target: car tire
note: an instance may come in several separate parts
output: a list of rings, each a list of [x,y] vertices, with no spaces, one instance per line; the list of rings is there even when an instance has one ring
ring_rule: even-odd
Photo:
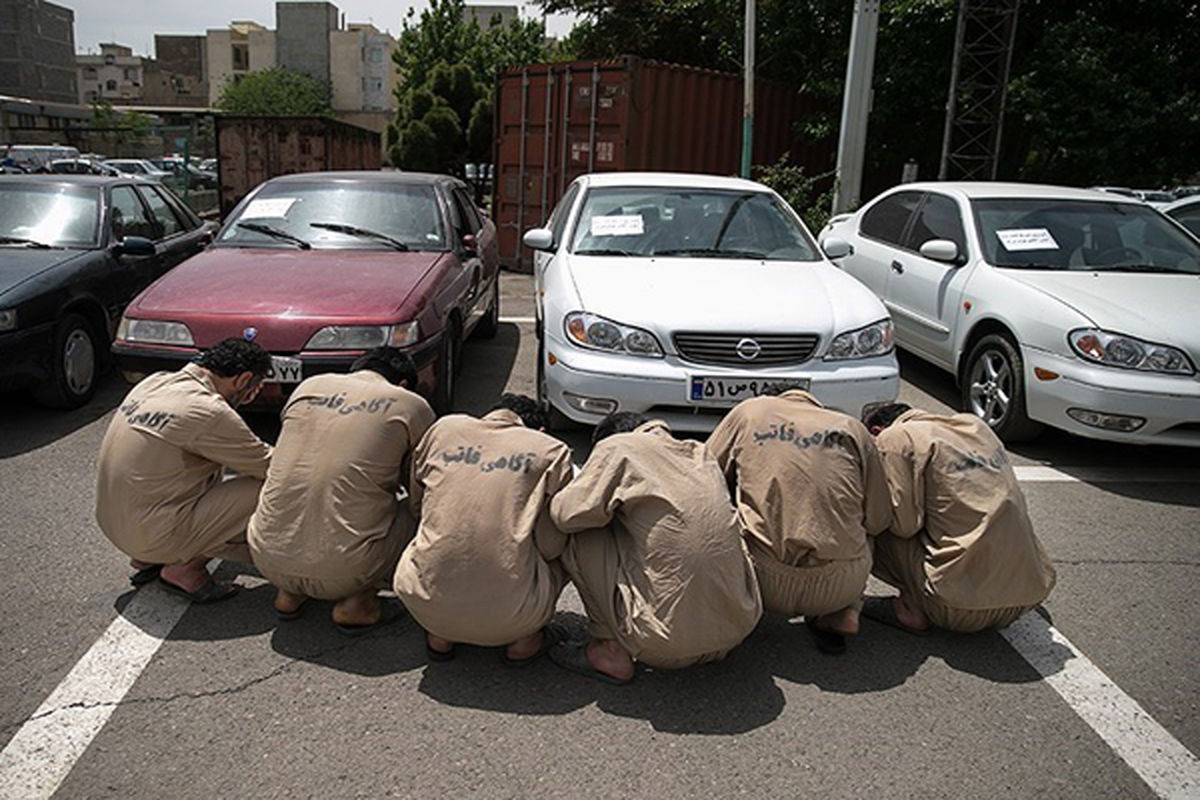
[[[492,339],[497,335],[499,328],[500,304],[500,291],[498,275],[493,282],[492,295],[490,307],[487,313],[476,326],[474,334],[477,338],[486,339]]]
[[[446,325],[440,346],[436,367],[437,373],[433,406],[438,415],[451,413],[453,406],[453,397],[456,386],[459,367],[459,356],[461,352],[457,322],[452,318]]]
[[[63,317],[55,328],[50,379],[34,392],[34,398],[47,407],[66,409],[77,408],[85,404],[93,397],[100,374],[101,357],[96,334],[89,322],[80,314],[70,313]]]
[[[1026,391],[1024,383],[1023,361],[1019,349],[1006,334],[990,334],[981,338],[970,351],[963,374],[962,389],[962,402],[965,410],[984,420],[998,437],[1006,443],[1026,441],[1036,437],[1044,427],[1028,417],[1026,411]]]

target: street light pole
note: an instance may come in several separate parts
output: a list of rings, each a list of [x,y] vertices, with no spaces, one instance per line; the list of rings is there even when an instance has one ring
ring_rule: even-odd
[[[755,32],[756,0],[745,0],[744,71],[744,100],[741,166],[741,177],[750,179],[753,138],[755,45]]]
[[[880,0],[855,0],[839,139],[837,166],[837,178],[835,183],[832,213],[837,214],[859,205],[865,149],[867,124],[871,103],[873,66],[877,37]]]

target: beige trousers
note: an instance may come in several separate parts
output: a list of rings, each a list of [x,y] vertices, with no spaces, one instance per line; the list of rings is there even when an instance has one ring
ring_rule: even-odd
[[[759,583],[764,607],[768,611],[789,616],[817,616],[836,612],[849,607],[861,607],[862,597],[871,568],[871,558],[869,553],[858,559],[833,561],[809,558],[794,566],[782,563],[751,541],[749,548]]]
[[[345,565],[330,564],[331,575],[320,577],[297,576],[260,568],[260,572],[278,589],[294,594],[320,600],[340,601],[371,587],[379,589],[390,589],[394,572],[404,549],[414,536],[416,525],[405,505],[400,506],[386,537],[376,542],[373,548],[374,560],[362,566],[356,574],[345,574]]]
[[[695,656],[677,657],[644,652],[636,641],[620,634],[621,627],[617,598],[617,580],[619,572],[619,556],[613,533],[608,529],[598,529],[570,535],[561,559],[562,565],[579,593],[588,617],[588,632],[594,639],[615,640],[639,662],[658,669],[676,669],[723,659],[730,649]]]
[[[872,572],[876,577],[900,590],[906,601],[915,603],[936,627],[960,633],[971,633],[987,629],[1006,627],[1031,608],[1031,606],[997,608],[993,609],[960,609],[949,606],[927,589],[924,567],[925,549],[921,540],[922,534],[908,538],[897,537],[889,533],[884,533],[874,538],[874,566]]]

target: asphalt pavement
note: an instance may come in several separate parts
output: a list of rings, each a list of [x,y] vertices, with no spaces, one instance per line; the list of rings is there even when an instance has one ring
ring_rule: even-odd
[[[95,461],[108,417],[127,389],[110,375],[88,407],[67,413],[42,410],[19,396],[0,396],[0,675],[0,797],[112,798],[121,797],[656,797],[781,796],[935,798],[1016,797],[1109,798],[1200,797],[1200,700],[1200,639],[1193,614],[1200,556],[1200,474],[1196,450],[1113,446],[1052,433],[1012,451],[1035,524],[1058,570],[1058,584],[1040,615],[1027,615],[1019,632],[917,638],[867,621],[844,657],[821,656],[801,624],[770,617],[725,662],[676,672],[645,671],[627,688],[594,683],[543,661],[522,669],[504,668],[495,649],[463,648],[455,662],[426,664],[421,633],[409,619],[355,641],[336,634],[321,603],[296,622],[279,623],[271,611],[272,588],[247,565],[220,564],[219,571],[244,587],[238,597],[216,606],[193,608],[154,589],[130,592],[126,561],[99,532],[93,518]],[[531,284],[526,276],[504,275],[501,331],[494,340],[467,343],[456,408],[483,413],[502,391],[533,392],[534,359]],[[957,402],[951,378],[904,356],[902,400],[937,411]],[[579,599],[569,589],[560,603],[560,620],[582,627]],[[581,463],[588,451],[585,430],[564,434]],[[265,437],[278,429],[269,417],[252,422]]]

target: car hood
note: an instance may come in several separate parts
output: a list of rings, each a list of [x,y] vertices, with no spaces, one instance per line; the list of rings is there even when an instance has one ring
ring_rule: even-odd
[[[880,301],[858,281],[826,262],[810,262],[667,258],[613,258],[584,256],[571,258],[570,266],[583,310],[665,334],[680,330],[743,332],[817,332],[826,343],[832,334],[864,325],[888,316]]]
[[[46,271],[85,255],[87,251],[59,249],[38,249],[16,246],[0,246],[0,297],[22,284]]]
[[[1187,349],[1194,360],[1200,358],[1200,327],[1196,323],[1196,311],[1200,306],[1200,276],[1180,274],[1093,272],[1026,273],[1013,270],[1004,271],[1016,280],[1036,288],[1066,304],[1089,319],[1099,328]]]
[[[136,316],[211,314],[312,317],[394,317],[414,289],[446,253],[359,250],[297,250],[212,248],[182,263],[146,290],[131,307]]]

